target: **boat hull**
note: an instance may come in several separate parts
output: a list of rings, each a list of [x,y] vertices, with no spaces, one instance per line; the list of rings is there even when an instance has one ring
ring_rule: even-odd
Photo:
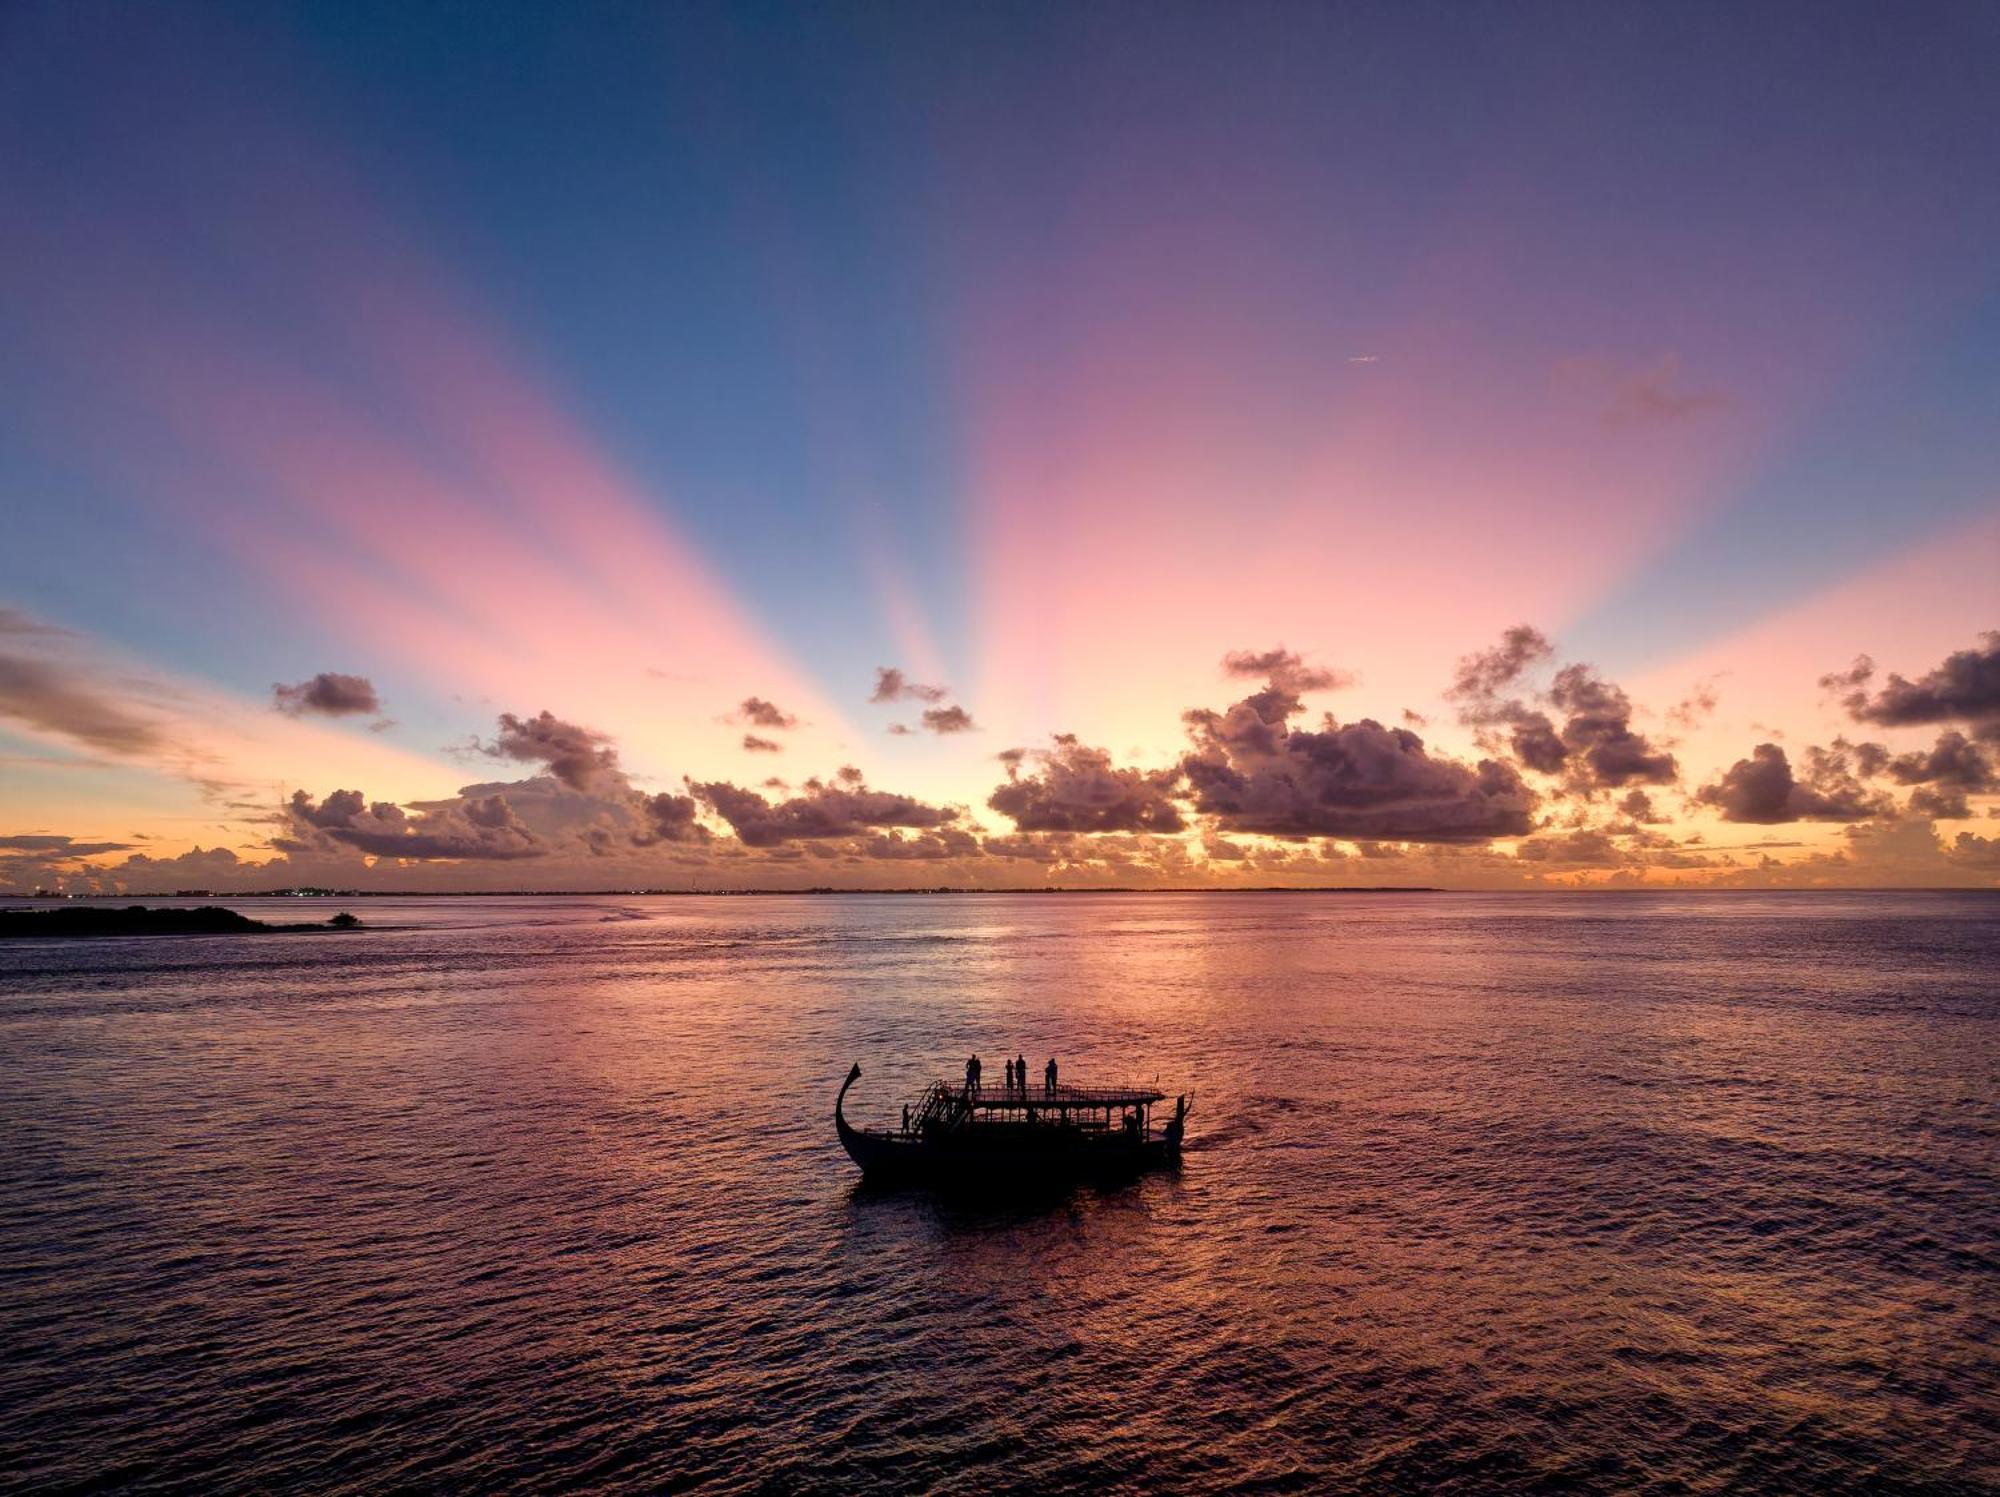
[[[1045,1145],[1025,1148],[1010,1142],[989,1142],[978,1138],[938,1143],[847,1127],[840,1131],[841,1142],[849,1156],[868,1178],[921,1178],[943,1183],[1000,1179],[1026,1181],[1109,1177],[1171,1166],[1179,1160],[1179,1149],[1160,1137],[1136,1142],[1052,1139]]]

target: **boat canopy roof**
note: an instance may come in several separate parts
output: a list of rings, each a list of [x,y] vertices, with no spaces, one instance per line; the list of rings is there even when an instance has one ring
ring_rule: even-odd
[[[1103,1086],[1060,1085],[1051,1093],[1038,1084],[1032,1084],[1025,1090],[1008,1091],[1003,1087],[984,1087],[968,1099],[973,1107],[984,1110],[1069,1108],[1096,1109],[1149,1105],[1165,1100],[1165,1094],[1153,1087],[1129,1085]],[[948,1088],[963,1097],[964,1088]]]

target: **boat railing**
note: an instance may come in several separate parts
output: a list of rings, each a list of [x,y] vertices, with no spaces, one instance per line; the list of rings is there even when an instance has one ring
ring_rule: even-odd
[[[1151,1109],[1167,1098],[1153,1086],[1066,1082],[1052,1089],[1035,1082],[1026,1087],[953,1085],[940,1079],[930,1083],[908,1110],[907,1136],[922,1137],[963,1129],[982,1119],[1008,1118],[1024,1122],[1057,1121],[1093,1134],[1127,1127],[1123,1114],[1134,1115],[1139,1136],[1152,1136]]]
[[[953,1126],[962,1121],[967,1111],[964,1101],[944,1081],[934,1081],[925,1091],[911,1112],[910,1128],[913,1133],[922,1134],[928,1125]]]
[[[961,1086],[957,1095],[966,1096],[978,1107],[1084,1108],[1088,1109],[1155,1104],[1166,1099],[1166,1094],[1151,1086],[1061,1083],[1052,1091],[1038,1083],[1022,1088],[984,1086],[978,1091],[969,1093]]]

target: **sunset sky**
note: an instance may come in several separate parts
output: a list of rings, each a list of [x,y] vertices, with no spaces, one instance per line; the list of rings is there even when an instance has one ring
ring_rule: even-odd
[[[0,891],[1059,885],[1999,884],[2000,874],[2000,9],[1963,6],[1251,5],[408,6],[11,4],[0,23]]]

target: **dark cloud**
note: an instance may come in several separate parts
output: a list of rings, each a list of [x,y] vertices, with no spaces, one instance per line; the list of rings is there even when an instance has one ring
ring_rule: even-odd
[[[935,831],[909,835],[898,832],[884,832],[855,845],[853,851],[857,856],[874,860],[907,861],[936,861],[982,856],[980,840],[962,828],[944,827]]]
[[[1569,748],[1549,717],[1544,713],[1523,708],[1511,727],[1508,742],[1514,754],[1528,768],[1549,775],[1560,774],[1568,760]]]
[[[947,687],[910,682],[902,670],[894,667],[878,667],[875,687],[869,700],[874,703],[891,703],[908,700],[938,703],[951,693]]]
[[[1907,804],[1911,814],[1946,820],[1964,819],[1971,814],[1968,795],[1989,793],[2000,788],[2000,779],[1991,760],[1961,732],[1953,728],[1940,734],[1931,750],[1911,752],[1886,760],[1882,768],[1899,783],[1915,786]]]
[[[714,836],[699,820],[700,806],[691,796],[666,793],[650,796],[633,794],[626,800],[611,802],[559,788],[557,803],[521,807],[522,817],[534,829],[547,822],[559,826],[561,841],[556,851],[581,851],[598,858],[616,857],[668,844],[691,846],[710,843]]]
[[[1637,783],[1668,784],[1679,778],[1674,755],[1659,748],[1632,727],[1633,705],[1624,691],[1581,663],[1558,668],[1547,691],[1524,690],[1529,673],[1554,661],[1554,648],[1545,636],[1527,624],[1507,629],[1499,646],[1461,658],[1449,697],[1456,705],[1461,722],[1478,730],[1480,744],[1494,751],[1508,750],[1524,767],[1546,775],[1567,775],[1570,789],[1584,794]]]
[[[677,793],[646,794],[633,787],[621,772],[606,772],[589,789],[576,789],[547,774],[520,781],[472,785],[459,790],[458,803],[495,795],[503,796],[525,825],[554,854],[582,852],[594,857],[614,856],[668,844],[707,843],[713,835],[698,821],[700,806],[690,795]],[[455,802],[416,802],[415,810],[443,810]]]
[[[1627,793],[1618,803],[1619,810],[1635,822],[1643,824],[1663,824],[1669,819],[1658,812],[1650,796],[1642,789],[1635,788]]]
[[[1182,778],[1178,769],[1151,771],[1115,767],[1105,750],[1084,746],[1072,735],[1058,735],[1053,748],[1028,755],[1035,767],[1032,772],[1022,773],[1022,758],[1008,762],[1008,781],[993,792],[986,804],[1012,820],[1020,832],[1121,832],[1180,833],[1187,825],[1176,800]]]
[[[0,850],[33,853],[50,860],[85,857],[111,852],[131,850],[131,843],[103,841],[80,842],[67,835],[31,834],[25,835],[0,836]]]
[[[783,745],[773,740],[760,737],[754,734],[746,733],[740,742],[744,750],[751,752],[771,753],[782,752]]]
[[[615,750],[603,734],[562,721],[545,711],[530,719],[502,713],[495,742],[476,746],[483,755],[545,766],[547,772],[525,780],[466,786],[452,799],[409,803],[368,802],[359,791],[338,790],[316,803],[302,790],[284,807],[285,834],[272,842],[279,851],[297,856],[365,855],[413,860],[504,860],[571,855],[610,857],[667,844],[702,844],[714,836],[700,821],[701,806],[691,795],[639,792],[620,768]]]
[[[1622,689],[1596,676],[1587,665],[1568,665],[1556,673],[1549,698],[1567,716],[1561,730],[1561,741],[1572,757],[1580,777],[1594,787],[1617,788],[1633,783],[1668,784],[1678,779],[1678,766],[1672,754],[1657,749],[1631,727],[1632,704]]]
[[[1952,862],[1972,869],[2000,871],[2000,838],[1986,838],[1967,832],[1960,832],[1947,855]]]
[[[478,746],[486,756],[545,765],[558,780],[576,790],[587,790],[613,776],[623,780],[617,769],[617,755],[604,734],[559,720],[546,710],[527,720],[505,712],[498,718],[499,733],[493,743]]]
[[[273,839],[272,845],[282,852],[298,854],[324,853],[337,845],[367,855],[402,859],[507,860],[536,857],[549,851],[546,844],[521,823],[504,795],[496,794],[428,805],[413,816],[401,806],[390,802],[367,803],[360,791],[336,790],[316,804],[303,789],[293,795],[285,808],[290,822],[287,834]]]
[[[45,839],[67,844],[63,849],[10,851],[0,838],[0,886],[61,888],[72,893],[127,893],[136,890],[165,893],[190,886],[222,888],[234,885],[244,874],[258,874],[282,864],[243,863],[231,850],[196,848],[172,858],[155,858],[139,852],[109,868],[78,861],[92,852],[122,850],[125,844],[85,844],[66,838]]]
[[[1907,810],[1913,815],[1938,820],[1964,820],[1973,814],[1966,793],[1958,787],[1923,785],[1913,790],[1907,802]]]
[[[1293,730],[1287,720],[1301,709],[1296,696],[1270,687],[1219,713],[1201,710],[1185,714],[1196,748],[1181,761],[1199,812],[1214,817],[1223,830],[1291,837],[1327,836],[1355,840],[1455,843],[1525,835],[1531,828],[1534,796],[1511,765],[1489,758],[1474,766],[1430,754],[1416,733],[1367,720],[1338,726],[1329,716],[1319,730]]]
[[[1553,646],[1543,634],[1529,625],[1517,625],[1506,630],[1499,646],[1463,657],[1458,664],[1455,681],[1446,695],[1458,704],[1463,721],[1475,724],[1509,719],[1489,715],[1496,710],[1505,710],[1500,695],[1521,681],[1529,670],[1553,658]]]
[[[1905,753],[1887,762],[1887,772],[1902,784],[1945,784],[1969,792],[1980,793],[2000,788],[1993,763],[1979,747],[1956,729],[1942,732],[1930,750]]]
[[[910,682],[901,670],[893,667],[880,667],[870,702],[891,703],[902,701],[918,701],[933,704],[921,713],[920,724],[924,730],[943,735],[977,730],[970,713],[960,705],[942,705],[950,694],[948,687]],[[893,735],[905,736],[917,730],[907,724],[895,723],[886,730]]]
[[[711,842],[713,834],[698,822],[699,804],[692,795],[663,793],[639,798],[638,806],[645,819],[646,831],[634,839],[640,846],[661,842],[683,844]]]
[[[1865,777],[1873,777],[1883,772],[1894,757],[1886,746],[1876,742],[1864,742],[1853,746],[1853,754],[1857,773]],[[1837,746],[1845,740],[1836,740]]]
[[[1702,788],[1694,799],[1719,810],[1725,820],[1738,823],[1773,824],[1803,820],[1854,822],[1887,813],[1891,808],[1886,798],[1868,791],[1854,775],[1849,754],[1844,747],[1807,749],[1804,777],[1796,776],[1785,751],[1773,743],[1757,745],[1751,758],[1737,761],[1717,782]]]
[[[39,730],[55,733],[116,755],[131,757],[155,754],[165,746],[157,727],[49,661],[0,653],[0,718],[11,718]],[[33,627],[9,632],[52,632]]]
[[[844,837],[889,827],[936,829],[957,819],[956,809],[933,807],[906,796],[868,789],[857,770],[843,769],[831,783],[810,779],[796,796],[775,803],[757,792],[724,782],[693,783],[692,794],[722,817],[746,846],[766,848],[792,841]]]
[[[772,730],[788,730],[799,726],[799,718],[785,712],[772,702],[756,696],[749,696],[740,703],[735,719],[744,725]]]
[[[1515,856],[1524,861],[1597,867],[1619,867],[1631,860],[1616,846],[1608,832],[1594,828],[1581,828],[1561,834],[1528,838],[1517,846]]]
[[[1507,629],[1499,646],[1460,658],[1453,686],[1445,693],[1456,705],[1460,721],[1479,730],[1481,745],[1497,751],[1504,744],[1525,767],[1550,776],[1562,772],[1570,752],[1548,714],[1507,693],[1521,685],[1529,672],[1553,659],[1553,645],[1537,630],[1524,624]],[[1507,729],[1504,740],[1496,730]]]
[[[1308,665],[1299,654],[1280,645],[1273,649],[1261,652],[1231,651],[1223,657],[1222,666],[1227,675],[1242,678],[1262,678],[1294,694],[1341,688],[1352,684],[1355,678],[1351,673]]]
[[[381,703],[372,684],[366,677],[332,672],[322,672],[306,680],[290,685],[279,683],[273,685],[274,708],[290,716],[312,715],[339,716],[382,713]]]
[[[221,847],[205,849],[197,845],[186,852],[170,858],[155,858],[144,853],[135,854],[117,866],[117,882],[124,888],[168,892],[180,887],[226,888],[245,876],[258,877],[267,876],[269,870],[284,867],[282,861],[266,864],[245,862],[230,849]]]
[[[1942,664],[1913,681],[1891,672],[1883,686],[1871,695],[1868,688],[1874,674],[1874,663],[1865,655],[1848,671],[1820,678],[1822,687],[1843,693],[1842,703],[1856,720],[1889,727],[1918,726],[1964,721],[1982,741],[2000,741],[2000,631],[1983,633],[1980,646],[1951,653]]]
[[[962,706],[952,705],[926,709],[921,714],[921,724],[927,731],[942,735],[973,731],[977,728],[970,714]]]
[[[1016,834],[984,837],[981,845],[986,856],[1009,860],[1052,864],[1064,861],[1073,843],[1068,835]]]

